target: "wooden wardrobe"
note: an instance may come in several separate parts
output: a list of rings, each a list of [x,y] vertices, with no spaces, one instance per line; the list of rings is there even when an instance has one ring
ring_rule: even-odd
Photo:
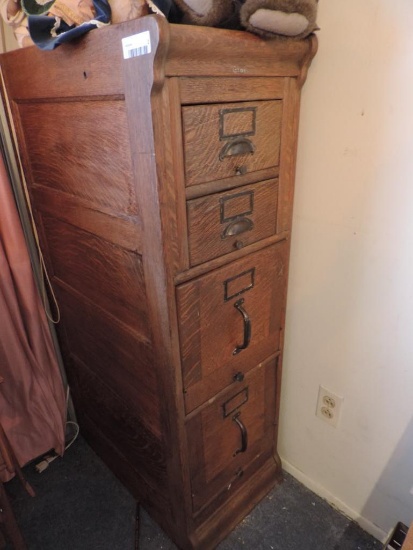
[[[316,47],[316,39],[265,41],[247,32],[169,24],[161,16],[150,16],[94,31],[82,39],[46,53],[34,47],[1,55],[1,69],[45,260],[62,315],[58,328],[64,359],[81,430],[89,443],[181,549],[213,549],[281,478],[281,465],[277,450],[277,431],[300,92]]]

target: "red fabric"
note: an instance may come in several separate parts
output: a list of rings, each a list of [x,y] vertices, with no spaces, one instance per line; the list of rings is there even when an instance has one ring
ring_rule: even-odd
[[[65,403],[64,390],[44,310],[35,285],[28,252],[8,177],[3,160],[0,155],[0,376],[3,380],[0,384],[0,421],[21,466],[53,448],[62,455],[64,447]],[[0,479],[5,482],[12,476],[0,461]]]

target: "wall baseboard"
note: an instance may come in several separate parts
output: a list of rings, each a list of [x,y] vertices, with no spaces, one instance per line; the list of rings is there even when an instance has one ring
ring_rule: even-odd
[[[387,540],[388,534],[370,521],[360,515],[349,507],[343,502],[332,494],[321,485],[311,479],[305,474],[297,468],[281,457],[283,469],[290,474],[306,487],[317,495],[322,498],[344,515],[357,523],[364,530],[383,543]]]

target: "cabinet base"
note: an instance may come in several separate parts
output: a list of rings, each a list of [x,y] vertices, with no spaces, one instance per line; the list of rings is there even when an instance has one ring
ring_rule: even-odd
[[[248,482],[244,484],[228,503],[221,507],[191,535],[188,545],[182,546],[182,550],[209,550],[213,548],[229,534],[244,518],[270,491],[274,486],[282,482],[281,465],[277,456],[277,459],[272,458],[268,460],[258,472],[252,476]]]
[[[282,475],[281,462],[278,455],[272,456],[234,493],[230,500],[224,503],[200,525],[187,535],[176,529],[175,523],[170,516],[170,503],[166,500],[161,503],[160,494],[157,495],[157,505],[153,506],[150,495],[154,493],[129,465],[110,443],[102,435],[96,426],[91,423],[87,417],[82,417],[82,432],[89,444],[149,514],[172,539],[181,550],[210,550],[216,547],[275,486],[282,482]],[[137,544],[139,539],[137,534]]]

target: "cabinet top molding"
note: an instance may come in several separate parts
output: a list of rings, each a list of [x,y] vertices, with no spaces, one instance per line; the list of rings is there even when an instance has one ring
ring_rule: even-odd
[[[317,50],[317,39],[315,34],[301,41],[276,39],[266,41],[246,31],[241,31],[184,25],[169,24],[162,16],[150,15],[93,31],[77,41],[63,45],[51,52],[45,52],[34,46],[0,55],[0,64],[6,75],[12,70],[14,78],[8,87],[9,99],[16,100],[73,97],[73,89],[79,94],[79,84],[85,96],[108,95],[124,95],[123,67],[124,63],[134,63],[137,69],[148,70],[148,62],[153,66],[154,82],[160,84],[165,76],[231,76],[296,77],[301,86],[304,82],[308,68]],[[151,48],[149,53],[125,59],[122,39],[149,31]],[[73,70],[75,59],[78,70]]]
[[[277,39],[266,40],[246,31],[241,31],[183,25],[169,25],[170,42],[165,71],[168,76],[182,75],[181,60],[185,60],[185,70],[188,76],[201,76],[205,75],[224,76],[299,76],[304,66],[308,64],[315,55],[317,48],[317,39],[314,34],[309,38],[301,41]]]

